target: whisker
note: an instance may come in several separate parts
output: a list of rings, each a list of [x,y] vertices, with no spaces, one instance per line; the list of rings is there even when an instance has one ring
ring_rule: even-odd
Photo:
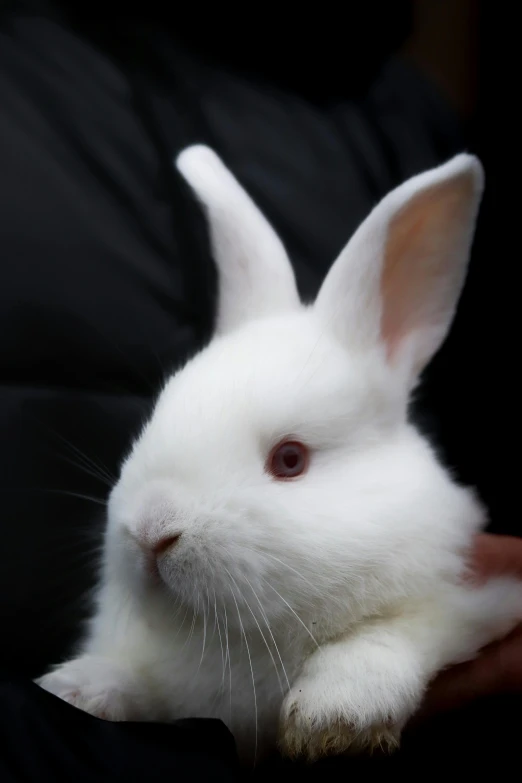
[[[258,731],[258,719],[257,696],[255,684],[255,678],[251,654],[246,633],[243,624],[238,604],[232,587],[230,587],[232,596],[237,612],[241,631],[244,638],[249,662],[252,680],[255,715],[255,736],[254,759],[254,767],[257,759]]]
[[[283,602],[287,606],[298,621],[306,631],[317,647],[319,648],[320,646],[315,638],[309,629],[297,613],[292,607],[270,583],[268,580],[264,579],[265,583],[270,587]]]
[[[221,632],[217,610],[217,600],[215,590],[213,587],[214,597],[214,608],[215,624],[215,628],[217,624],[218,635],[220,644],[222,660],[222,687],[224,686],[225,676],[225,658],[223,642]]]
[[[285,567],[290,570],[302,579],[307,585],[311,586],[310,581],[294,568],[284,561],[283,561],[270,553],[263,550],[263,555],[268,557],[272,559]]]
[[[257,594],[252,585],[246,576],[243,577],[249,586],[256,600],[259,605],[262,616],[273,643],[281,665],[283,673],[285,677],[288,689],[290,689],[290,685],[286,670],[276,641],[271,628],[269,622],[268,618],[260,600]]]
[[[175,639],[179,634],[180,630],[184,627],[185,623],[189,611],[189,607],[187,604],[183,618],[180,623],[176,632]],[[179,611],[181,611],[183,604],[184,603],[180,602],[181,603]]]
[[[300,380],[312,359],[322,339],[324,339],[325,334],[325,330],[321,330],[316,341],[313,346],[307,359],[304,363],[301,369],[296,378],[296,380]]]
[[[57,453],[58,458],[74,467],[85,474],[90,476],[95,479],[109,488],[112,488],[115,482],[110,480],[102,474],[88,467],[84,464],[76,462],[69,458],[64,455]]]
[[[226,567],[222,566],[236,587],[252,616],[268,651],[275,670],[279,685],[281,691],[284,693],[283,685],[280,676],[277,664],[266,638],[256,617],[255,614],[251,608],[244,595],[240,590],[235,579]]]
[[[207,608],[208,616],[210,619],[211,613],[211,609],[214,607],[211,607],[210,592],[210,591],[207,586],[206,590],[207,598]],[[214,622],[211,639],[210,638],[210,642],[211,644],[215,636],[216,628],[216,616],[214,613]]]
[[[107,507],[107,501],[90,495],[75,492],[67,490],[63,490],[48,488],[30,488],[23,491],[48,493],[62,495],[90,501],[97,504]]]
[[[207,625],[207,615],[205,611],[204,601],[202,607],[203,617],[203,630],[202,651],[201,656],[197,671],[196,672],[196,676],[199,672],[203,661],[205,650],[206,645]]]
[[[191,624],[187,638],[182,648],[182,651],[188,645],[189,645],[193,635],[196,621],[196,609],[193,609],[193,616]]]
[[[105,465],[101,463],[99,464],[57,431],[53,430],[54,434],[58,438],[89,468],[96,471],[108,481],[110,485],[115,483],[116,479],[110,472]]]
[[[225,602],[223,604],[223,608],[225,623],[224,630],[225,628],[226,648],[225,666],[228,658],[229,676],[229,717],[230,723],[232,720],[232,669],[230,653],[228,619]]]

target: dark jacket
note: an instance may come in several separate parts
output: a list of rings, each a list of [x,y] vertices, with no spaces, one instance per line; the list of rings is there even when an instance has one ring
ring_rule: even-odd
[[[455,117],[430,85],[393,55],[408,34],[409,3],[366,4],[348,22],[326,14],[324,22],[247,15],[196,26],[197,17],[173,20],[154,3],[138,17],[119,19],[98,3],[10,3],[0,3],[0,470],[2,552],[0,594],[3,635],[0,663],[11,673],[32,677],[67,654],[86,612],[85,593],[93,583],[95,558],[104,521],[104,501],[121,459],[148,412],[163,378],[208,338],[212,328],[215,282],[204,221],[171,164],[174,156],[185,144],[201,140],[215,147],[273,222],[289,249],[303,297],[313,296],[333,258],[374,203],[402,179],[445,160],[468,145]],[[475,483],[480,477],[471,457],[460,445],[471,423],[464,420],[462,434],[451,436],[462,409],[447,396],[467,383],[461,350],[467,331],[461,326],[461,340],[452,339],[421,398],[442,444],[465,479]]]

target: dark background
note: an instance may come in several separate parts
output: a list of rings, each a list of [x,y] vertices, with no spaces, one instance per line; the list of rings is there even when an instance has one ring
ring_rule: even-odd
[[[63,657],[78,633],[103,528],[103,503],[121,459],[151,405],[162,378],[207,338],[211,329],[215,275],[206,247],[205,228],[171,169],[172,155],[188,142],[204,140],[217,148],[262,206],[289,246],[303,295],[313,296],[330,262],[375,201],[403,179],[466,148],[479,154],[486,168],[487,186],[467,285],[451,336],[429,369],[413,410],[461,481],[475,485],[490,512],[492,530],[521,534],[518,500],[518,304],[515,299],[518,258],[517,223],[518,155],[508,143],[518,92],[516,53],[509,41],[509,19],[487,2],[412,2],[349,4],[340,11],[323,5],[288,17],[261,7],[226,14],[196,7],[175,13],[156,2],[122,15],[112,3],[0,2],[0,459],[1,527],[0,610],[4,627],[0,663],[8,670],[33,676]],[[416,70],[417,78],[399,71],[403,61]]]

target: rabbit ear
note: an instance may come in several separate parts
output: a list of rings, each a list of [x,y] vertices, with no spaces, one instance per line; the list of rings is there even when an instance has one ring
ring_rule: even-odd
[[[193,190],[205,209],[209,223],[211,245],[219,276],[219,289],[216,333],[225,333],[248,321],[297,308],[300,304],[292,267],[281,241],[266,219],[239,183],[215,153],[208,147],[197,145],[185,149],[178,157],[176,163],[178,169]]]
[[[441,166],[411,179],[386,196],[359,228],[331,268],[316,300],[315,309],[344,343],[355,349],[371,350],[376,344],[384,348],[389,363],[402,369],[410,387],[441,345],[450,327],[465,277],[484,180],[482,165],[475,157],[462,154]]]

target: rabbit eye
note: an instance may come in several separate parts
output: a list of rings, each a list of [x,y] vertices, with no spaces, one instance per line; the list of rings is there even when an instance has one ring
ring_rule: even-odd
[[[289,479],[297,477],[301,475],[307,470],[309,462],[309,453],[307,447],[298,441],[286,440],[277,444],[270,453],[267,462],[267,471],[274,477],[278,479]]]

